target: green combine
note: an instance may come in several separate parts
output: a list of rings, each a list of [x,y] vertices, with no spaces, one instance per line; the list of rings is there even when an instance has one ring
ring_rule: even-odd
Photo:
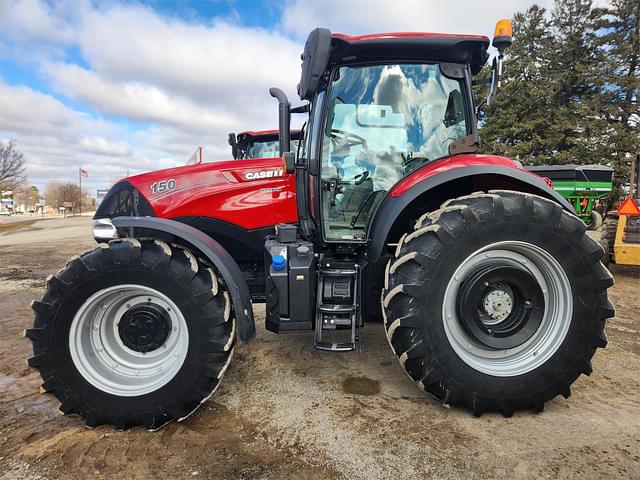
[[[579,217],[593,230],[598,229],[602,224],[602,215],[595,208],[598,201],[606,197],[612,190],[613,169],[602,165],[544,165],[542,166],[529,166],[525,168],[533,173],[551,180],[553,188],[557,191],[571,203]]]

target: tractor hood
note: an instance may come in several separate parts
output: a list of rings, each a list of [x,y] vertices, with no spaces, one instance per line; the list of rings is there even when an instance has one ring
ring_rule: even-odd
[[[285,174],[280,157],[267,159],[233,160],[189,165],[150,172],[126,178],[114,185],[102,202],[94,218],[110,218],[121,215],[154,216],[165,218],[206,217],[228,222],[245,229],[260,228],[282,222],[289,223],[297,221],[295,205],[295,188],[294,175]]]

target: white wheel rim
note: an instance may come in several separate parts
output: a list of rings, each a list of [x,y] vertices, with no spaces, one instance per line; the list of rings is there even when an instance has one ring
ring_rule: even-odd
[[[69,345],[71,357],[75,367],[85,380],[101,391],[118,396],[130,397],[144,395],[159,389],[168,383],[182,367],[188,351],[189,335],[187,324],[183,314],[169,297],[155,289],[143,285],[128,284],[115,286],[100,290],[87,299],[77,312],[72,322],[69,335]],[[145,353],[127,347],[118,332],[118,325],[124,314],[133,308],[149,303],[162,309],[170,320],[171,329],[161,346]]]
[[[514,241],[506,241],[489,245],[473,253],[460,264],[448,283],[445,293],[442,308],[442,316],[445,332],[451,346],[460,359],[476,370],[489,375],[504,377],[521,375],[536,369],[549,360],[563,342],[569,329],[573,312],[573,299],[570,283],[562,267],[549,253],[537,246],[526,242]],[[545,302],[545,308],[541,323],[531,338],[521,345],[508,349],[492,349],[481,344],[463,328],[456,309],[458,295],[462,284],[471,274],[484,266],[497,264],[517,266],[526,270],[535,278],[542,290]]]

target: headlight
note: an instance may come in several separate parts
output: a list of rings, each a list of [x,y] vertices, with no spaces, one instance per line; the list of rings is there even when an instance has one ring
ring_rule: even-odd
[[[95,240],[99,242],[106,241],[118,238],[117,230],[110,218],[102,218],[98,219],[93,219],[93,235]]]

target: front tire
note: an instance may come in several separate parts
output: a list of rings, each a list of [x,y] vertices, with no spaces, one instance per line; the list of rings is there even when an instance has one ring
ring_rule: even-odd
[[[509,191],[495,191],[488,194],[479,193],[448,201],[439,210],[420,217],[413,231],[402,237],[393,260],[387,266],[383,303],[388,340],[406,372],[420,387],[448,405],[463,406],[478,415],[485,411],[499,411],[508,416],[520,409],[542,410],[545,402],[559,394],[569,397],[571,384],[582,373],[591,374],[591,360],[596,348],[606,346],[605,319],[615,314],[605,291],[614,283],[611,274],[601,265],[602,248],[585,234],[586,226],[578,218],[567,213],[557,204],[539,196]]]
[[[213,269],[188,250],[153,239],[123,239],[104,245],[71,260],[64,269],[48,279],[46,292],[41,300],[33,303],[35,325],[24,334],[32,340],[34,356],[27,363],[38,369],[44,381],[42,389],[53,394],[61,401],[60,410],[65,414],[78,413],[90,427],[106,423],[124,429],[138,424],[154,430],[176,418],[182,420],[195,411],[216,389],[231,360],[235,338],[235,318],[228,293]]]

